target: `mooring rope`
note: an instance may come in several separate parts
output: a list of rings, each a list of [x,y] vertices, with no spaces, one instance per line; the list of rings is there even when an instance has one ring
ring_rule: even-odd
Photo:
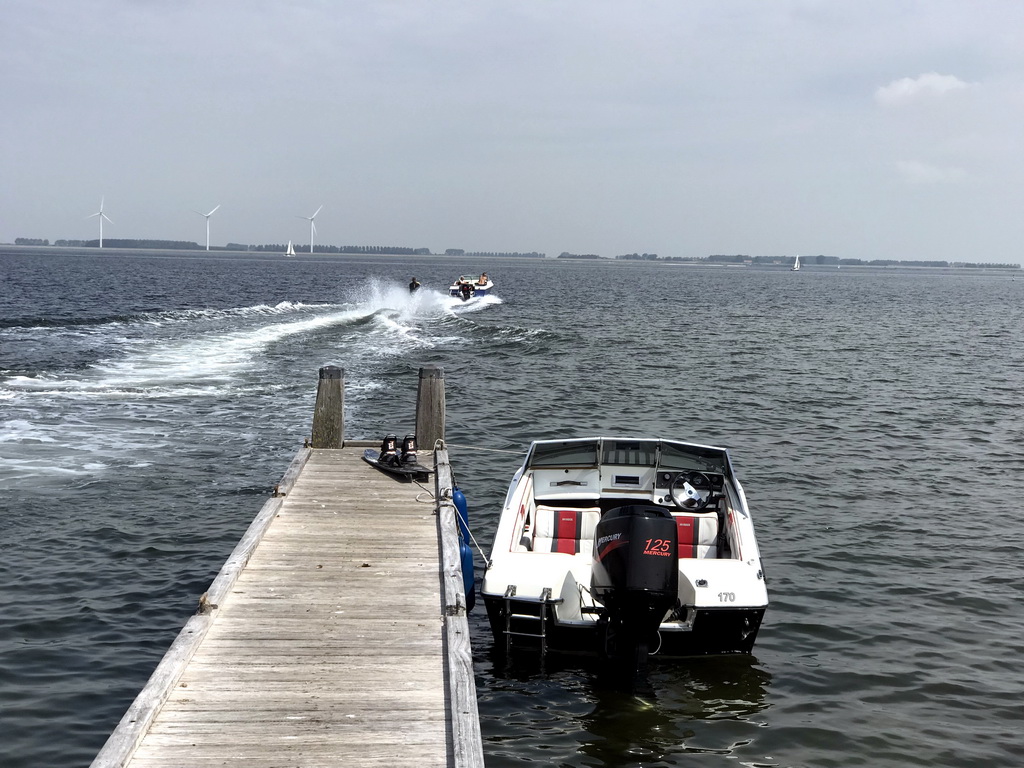
[[[462,515],[457,506],[453,505],[457,514],[468,532],[471,540],[484,561],[485,567],[490,567],[490,562],[482,548],[477,541],[470,527],[469,526],[467,518]]]
[[[448,443],[448,447],[461,448],[502,453],[516,455],[522,455],[526,453],[525,449],[516,451],[510,450],[489,448],[480,446],[460,445]]]

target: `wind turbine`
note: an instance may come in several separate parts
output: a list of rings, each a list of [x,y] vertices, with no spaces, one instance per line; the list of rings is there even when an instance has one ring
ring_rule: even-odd
[[[299,216],[299,218],[303,218],[309,220],[311,229],[310,240],[310,253],[313,254],[313,241],[314,235],[316,231],[314,222],[315,218],[323,208],[322,204],[313,215],[309,217]]]
[[[219,204],[208,213],[205,214],[200,211],[193,210],[198,214],[205,217],[206,221],[206,250],[209,251],[210,247],[210,218],[213,214],[221,206]]]
[[[103,248],[103,221],[105,218],[108,222],[113,223],[106,215],[103,211],[104,197],[101,197],[101,204],[98,212],[88,216],[86,218],[98,217],[99,223],[99,248]]]

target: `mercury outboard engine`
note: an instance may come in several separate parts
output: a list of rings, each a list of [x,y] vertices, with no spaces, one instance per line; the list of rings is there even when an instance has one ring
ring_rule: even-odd
[[[595,535],[595,553],[591,581],[591,593],[605,608],[606,627],[605,648],[607,655],[629,664],[635,677],[645,671],[651,641],[656,639],[658,627],[668,611],[674,607],[677,599],[679,571],[676,522],[667,509],[644,505],[629,505],[608,510],[597,525]]]

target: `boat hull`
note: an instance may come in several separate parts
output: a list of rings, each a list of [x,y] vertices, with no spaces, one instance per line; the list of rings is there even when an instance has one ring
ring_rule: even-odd
[[[493,289],[491,288],[477,287],[470,292],[470,298],[475,297],[482,297],[490,294]],[[449,295],[456,298],[463,298],[460,290],[454,287],[450,287],[449,291]]]
[[[507,609],[504,597],[483,595],[489,622],[498,652],[518,650],[600,658],[604,656],[607,648],[606,626],[598,620],[587,625],[559,623],[552,610],[536,602],[510,600]],[[733,609],[694,609],[687,628],[663,627],[649,641],[652,658],[679,658],[699,656],[751,653],[765,613],[765,607]],[[546,632],[543,639],[537,632],[541,612],[545,613]],[[506,616],[510,611],[513,618],[506,624]]]
[[[466,300],[473,298],[483,297],[489,295],[494,291],[494,284],[492,280],[488,279],[484,283],[479,282],[479,276],[471,276],[461,275],[459,279],[451,284],[449,288],[449,296]],[[468,291],[462,290],[468,287]]]

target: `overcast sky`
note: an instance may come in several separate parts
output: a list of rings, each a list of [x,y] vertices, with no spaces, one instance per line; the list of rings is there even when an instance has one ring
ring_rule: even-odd
[[[203,213],[221,205],[211,219],[211,244],[309,242],[309,217],[318,209],[316,243],[480,250],[703,256],[714,253],[825,254],[843,257],[1017,262],[1024,261],[1024,3],[1014,0],[744,0],[544,1],[178,0],[1,0],[0,5],[0,242],[22,237],[88,239],[98,235],[95,213],[104,200],[104,238],[154,238],[206,242]]]

